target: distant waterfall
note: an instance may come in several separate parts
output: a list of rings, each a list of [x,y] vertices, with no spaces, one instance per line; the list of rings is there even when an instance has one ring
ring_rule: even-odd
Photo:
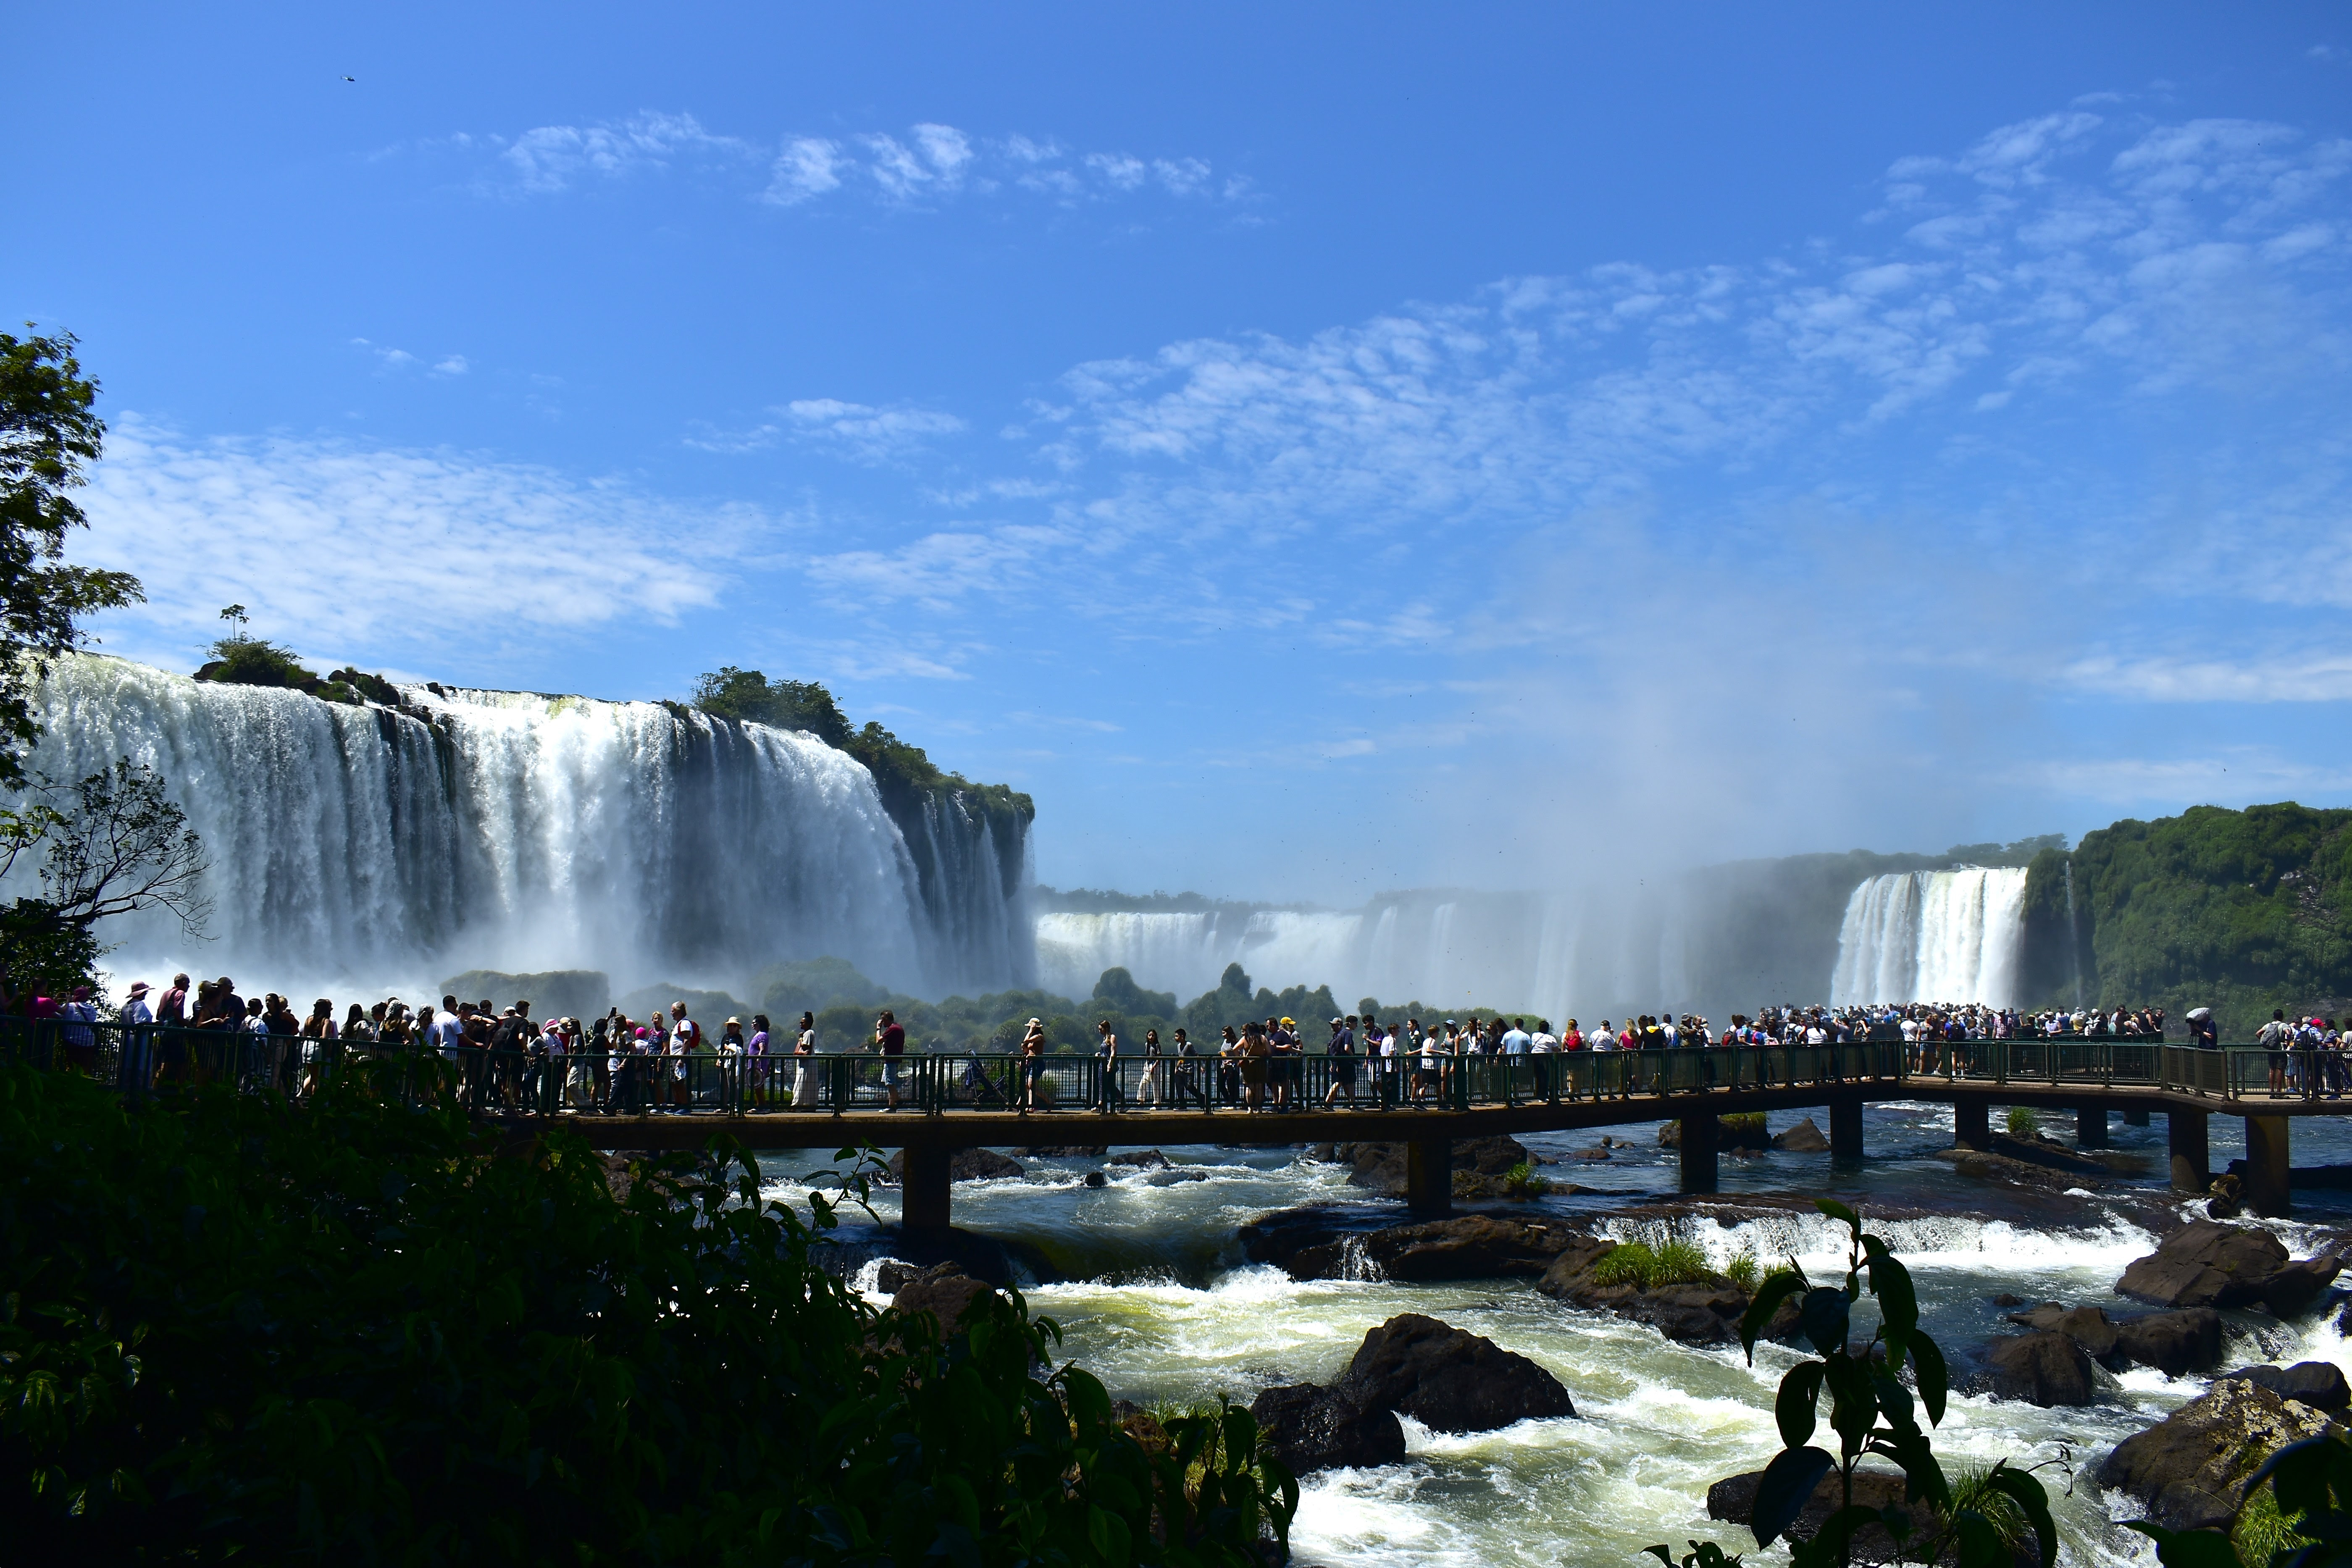
[[[124,756],[159,768],[210,852],[214,942],[190,944],[171,921],[110,930],[124,962],[220,973],[268,988],[328,983],[428,984],[451,969],[604,968],[619,985],[656,979],[740,985],[770,963],[832,954],[893,985],[936,994],[1028,983],[1031,973],[1024,842],[1000,846],[990,827],[950,802],[932,801],[919,861],[861,763],[808,736],[656,705],[503,692],[403,689],[409,711],[329,703],[296,692],[202,683],[118,659],[78,657],[61,661],[38,692],[45,733],[33,764],[58,779],[75,779]]]
[[[2015,1004],[2018,996],[2026,873],[2023,869],[1969,868],[1950,870],[1895,873],[1873,878],[1856,886],[1845,908],[1831,991],[1832,1005],[1892,1002]]]

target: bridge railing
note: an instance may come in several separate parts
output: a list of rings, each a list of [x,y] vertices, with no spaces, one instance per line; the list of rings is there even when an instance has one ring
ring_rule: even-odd
[[[913,1053],[888,1059],[869,1053],[752,1058],[710,1051],[663,1057],[461,1048],[445,1056],[405,1042],[318,1040],[226,1030],[0,1017],[0,1058],[85,1074],[134,1096],[223,1082],[247,1091],[310,1094],[353,1059],[387,1060],[394,1069],[380,1079],[404,1098],[504,1114],[832,1114],[891,1108],[912,1114],[1031,1110],[1172,1111],[1466,1109],[1698,1096],[1870,1083],[2163,1089],[2231,1100],[2310,1099],[2352,1088],[2343,1055],[2243,1047],[2201,1049],[2147,1040],[1864,1041],[1819,1046],[1707,1047],[1514,1056],[1339,1057],[1318,1053],[1256,1058]]]

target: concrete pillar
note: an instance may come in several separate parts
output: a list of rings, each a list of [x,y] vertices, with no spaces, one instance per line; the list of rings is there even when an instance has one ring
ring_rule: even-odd
[[[2281,1217],[2290,1214],[2291,1199],[2290,1119],[2284,1116],[2249,1116],[2244,1118],[2246,1152],[2243,1195],[2247,1206],[2257,1215],[2266,1217]]]
[[[2108,1111],[2104,1106],[2095,1108],[2078,1108],[2076,1142],[2078,1149],[2095,1149],[2108,1147]]]
[[[2170,1183],[2174,1191],[2203,1194],[2209,1189],[2210,1180],[2208,1150],[2208,1112],[2168,1110],[2168,1129],[2170,1157]]]
[[[1846,1094],[1832,1097],[1830,1102],[1830,1137],[1833,1159],[1859,1159],[1864,1155],[1863,1101],[1859,1095]]]
[[[1965,1098],[1954,1103],[1955,1147],[1984,1152],[1990,1148],[1990,1103],[1982,1098]]]
[[[1680,1118],[1680,1190],[1686,1194],[1714,1193],[1717,1190],[1718,1168],[1718,1123],[1716,1112],[1691,1112]]]
[[[2127,1127],[2146,1128],[2150,1126],[2150,1112],[2144,1109],[2125,1110],[2122,1115],[2123,1124]]]
[[[902,1229],[912,1231],[944,1231],[950,1226],[950,1151],[939,1146],[909,1146],[905,1149],[902,1187]]]
[[[1451,1214],[1452,1187],[1451,1141],[1447,1139],[1426,1139],[1409,1142],[1406,1146],[1407,1170],[1407,1202],[1410,1214],[1416,1219],[1442,1218]]]

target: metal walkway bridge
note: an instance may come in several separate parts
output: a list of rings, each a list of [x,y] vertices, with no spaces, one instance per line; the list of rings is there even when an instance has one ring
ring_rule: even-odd
[[[1419,1216],[1451,1211],[1453,1143],[1466,1139],[1679,1120],[1682,1190],[1715,1191],[1722,1115],[1826,1108],[1833,1159],[1862,1156],[1864,1104],[1893,1100],[1951,1103],[1957,1146],[1989,1150],[1994,1104],[2074,1110],[2079,1147],[2104,1146],[2111,1113],[2167,1116],[2172,1186],[2200,1193],[2209,1186],[2208,1118],[2216,1112],[2245,1119],[2245,1202],[2259,1215],[2284,1215],[2292,1205],[2291,1123],[2296,1116],[2347,1114],[2342,1057],[2241,1047],[2202,1049],[2130,1038],[1893,1043],[1367,1060],[1316,1054],[1275,1058],[1018,1057],[949,1053],[747,1058],[710,1052],[656,1057],[459,1050],[450,1061],[419,1050],[194,1030],[0,1019],[0,1055],[81,1070],[139,1095],[205,1080],[301,1096],[359,1052],[395,1062],[403,1094],[459,1103],[521,1128],[559,1121],[608,1151],[697,1147],[719,1130],[751,1149],[872,1146],[904,1149],[903,1223],[917,1228],[950,1224],[953,1151],[997,1144],[1293,1144],[1330,1140],[1406,1144],[1409,1208]]]

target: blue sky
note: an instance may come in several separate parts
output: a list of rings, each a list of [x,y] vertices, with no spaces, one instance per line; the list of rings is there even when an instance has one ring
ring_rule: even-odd
[[[1593,886],[1704,858],[2011,837],[2218,801],[2351,799],[2352,16],[2340,6],[1590,7],[54,7],[25,18],[0,122],[13,222],[0,244],[0,306],[80,337],[115,430],[80,555],[142,573],[151,602],[102,626],[109,649],[189,669],[231,600],[306,656],[472,683],[659,698],[723,662],[819,679],[955,769],[1033,791],[1045,880],[1346,902],[1399,885]]]

